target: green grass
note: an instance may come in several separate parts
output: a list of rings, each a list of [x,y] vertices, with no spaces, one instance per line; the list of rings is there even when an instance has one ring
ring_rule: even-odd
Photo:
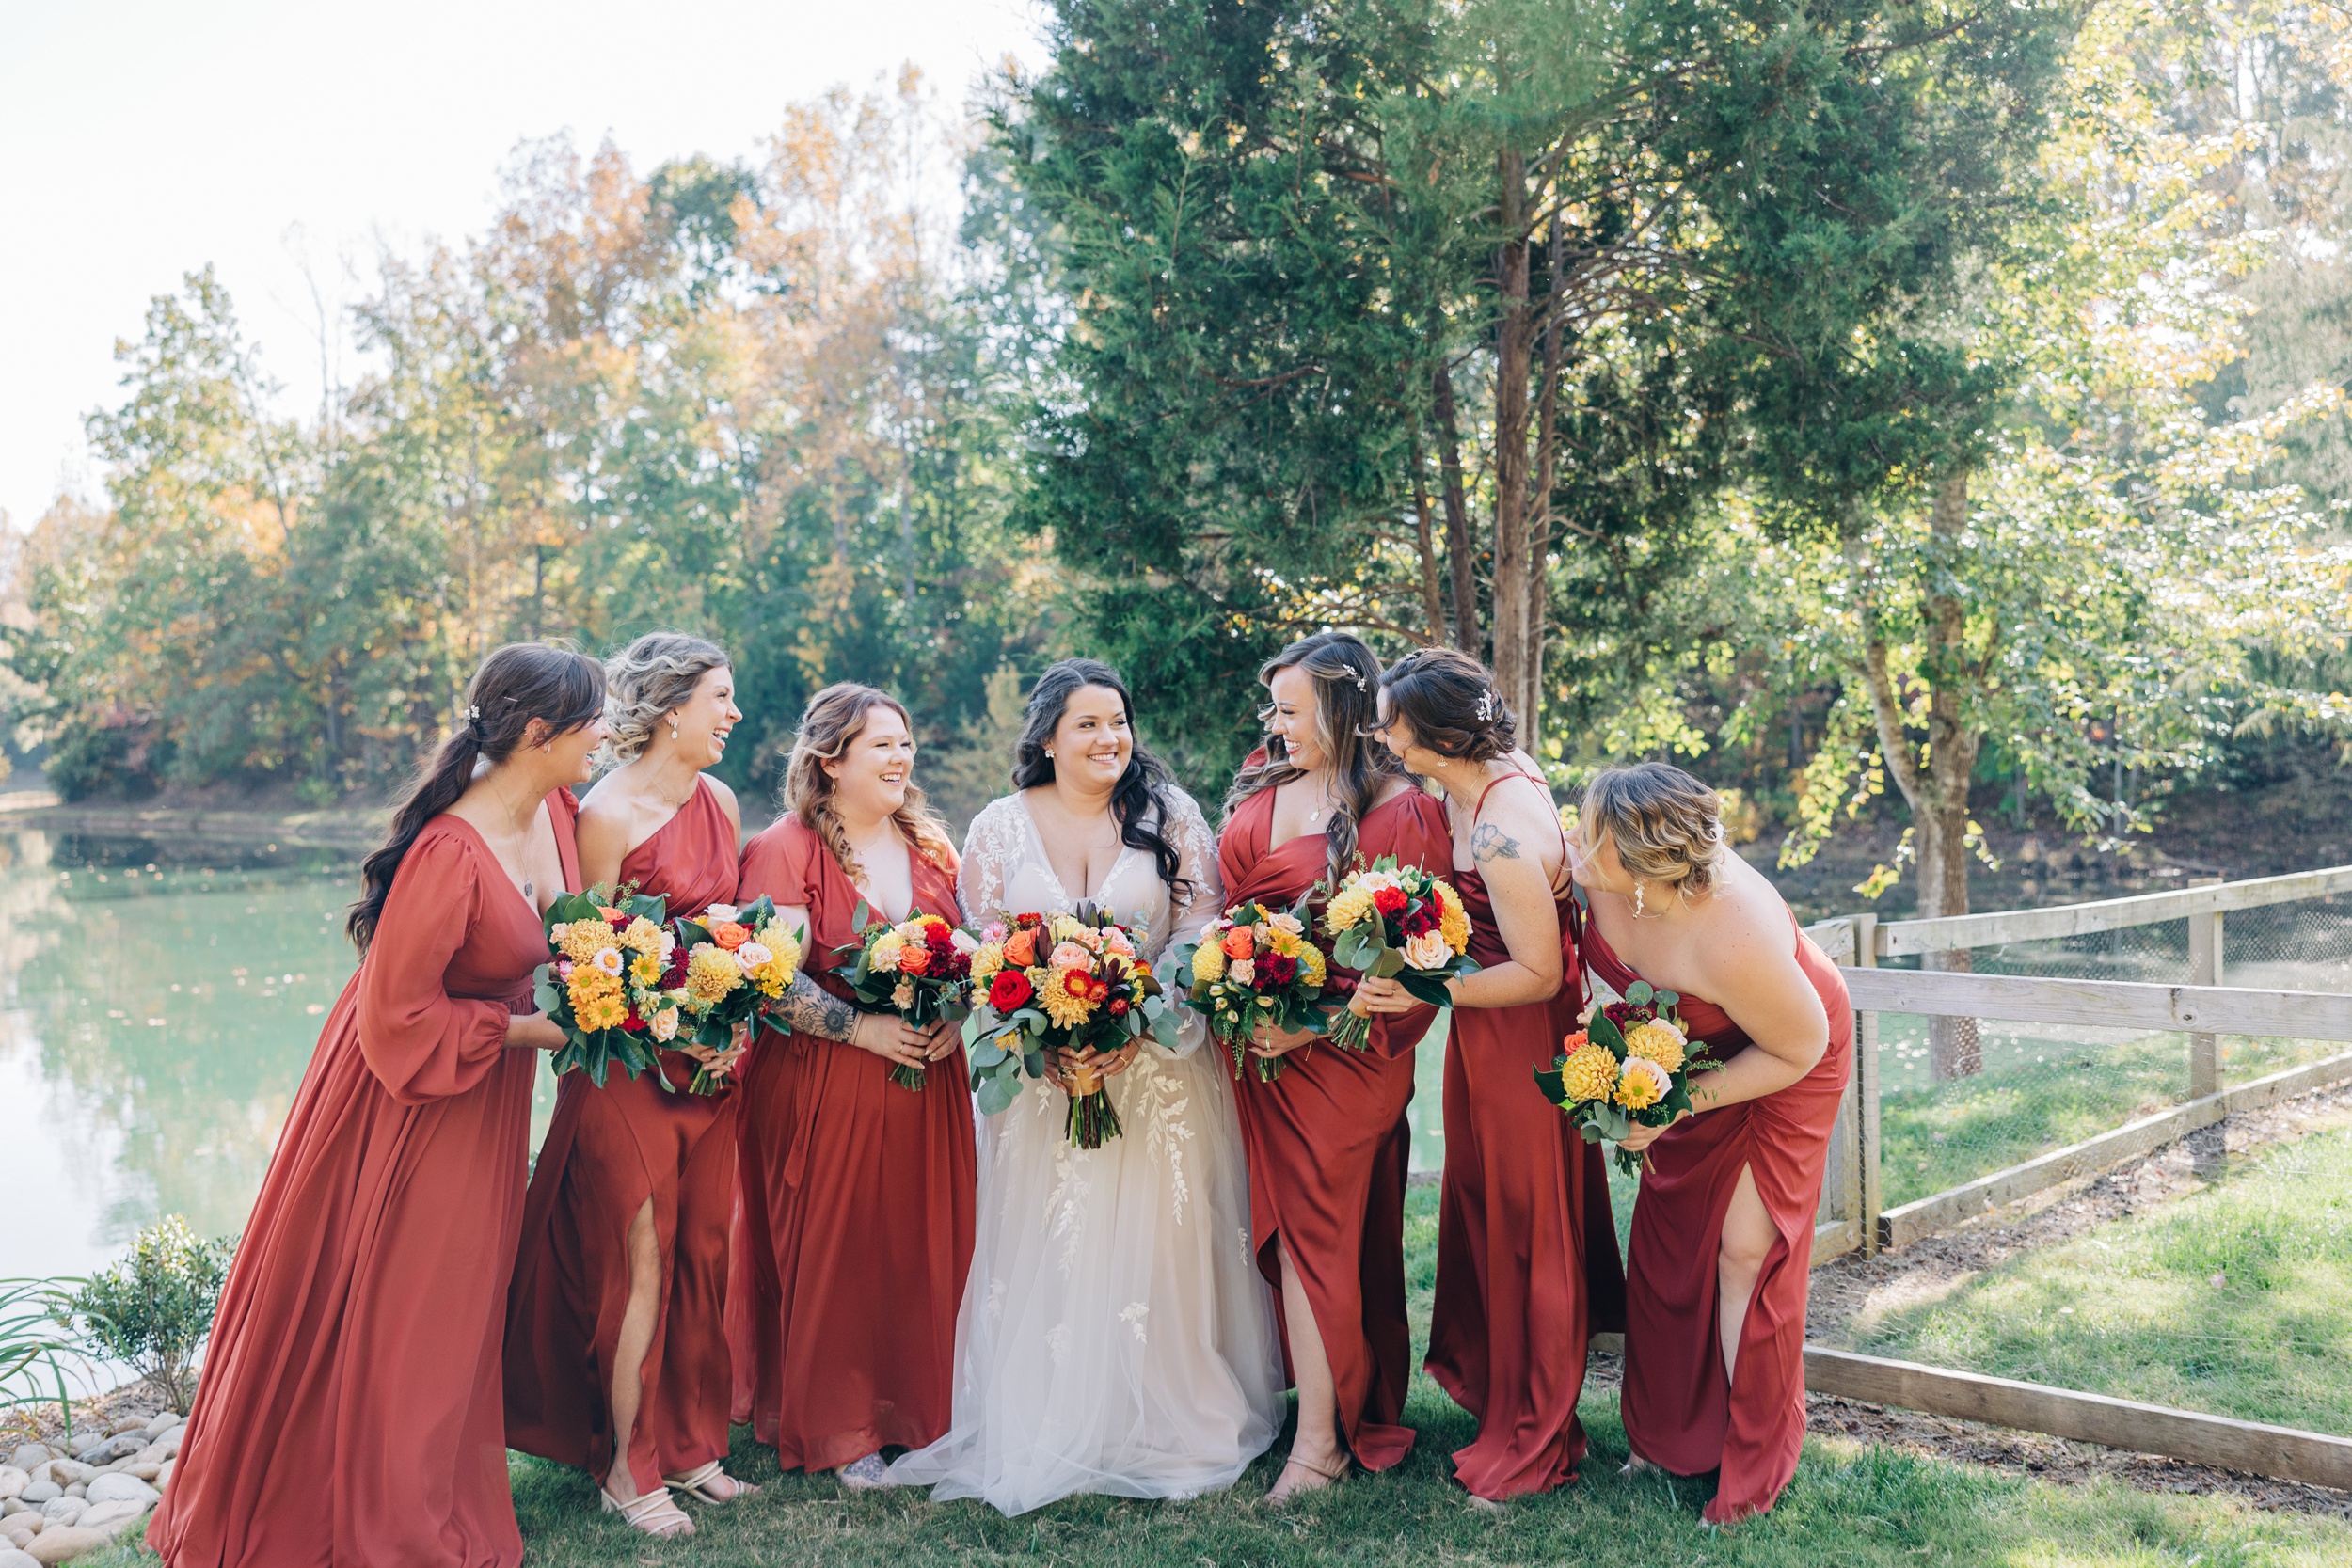
[[[1899,1310],[1857,1333],[1857,1349],[2254,1420],[2352,1435],[2352,1130],[2312,1134],[2236,1165],[2221,1182],[2156,1210],[2106,1226],[2074,1243],[2025,1254],[1970,1279],[1947,1297]]]
[[[1254,1505],[1273,1480],[1277,1459],[1261,1460],[1231,1493],[1177,1505],[1079,1497],[1010,1521],[972,1501],[932,1506],[915,1493],[845,1495],[831,1479],[778,1476],[772,1455],[738,1430],[733,1468],[768,1487],[759,1498],[725,1511],[691,1506],[701,1528],[691,1543],[652,1544],[598,1513],[585,1475],[526,1458],[514,1462],[516,1503],[532,1568],[630,1568],[658,1563],[882,1565],[909,1568],[1013,1561],[1183,1568],[1242,1564],[1579,1563],[1643,1568],[1821,1568],[1974,1563],[2012,1568],[2312,1568],[2352,1560],[2352,1526],[2329,1518],[2260,1513],[2233,1498],[2147,1495],[2106,1481],[2068,1488],[1839,1440],[1809,1439],[1797,1479],[1772,1515],[1718,1534],[1697,1520],[1711,1482],[1617,1475],[1627,1449],[1613,1396],[1587,1396],[1582,1411],[1594,1449],[1579,1483],[1493,1515],[1471,1508],[1449,1480],[1447,1454],[1473,1435],[1470,1418],[1417,1373],[1406,1418],[1422,1433],[1414,1457],[1386,1476],[1354,1479],[1313,1504],[1279,1516]],[[1407,1240],[1417,1333],[1425,1337],[1434,1263],[1436,1194],[1417,1187],[1409,1199]],[[153,1557],[128,1544],[89,1561],[92,1568],[121,1568]]]

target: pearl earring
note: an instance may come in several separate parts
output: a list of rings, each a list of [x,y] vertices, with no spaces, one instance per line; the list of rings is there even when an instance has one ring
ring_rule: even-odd
[[[1633,914],[1637,919],[1644,915],[1644,899],[1645,884],[1637,878],[1636,882]]]
[[[1055,754],[1051,747],[1044,749],[1044,756],[1049,760],[1053,758]]]
[[[679,737],[679,722],[674,716],[670,721],[670,736],[675,741]]]

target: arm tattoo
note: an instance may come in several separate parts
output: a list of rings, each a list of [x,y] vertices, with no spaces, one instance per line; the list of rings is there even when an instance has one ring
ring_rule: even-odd
[[[853,1037],[857,1011],[850,1004],[818,986],[807,974],[797,974],[771,1012],[771,1017],[790,1030],[844,1043]]]
[[[1470,845],[1474,862],[1483,863],[1501,859],[1519,859],[1521,846],[1496,824],[1480,824],[1472,831]]]

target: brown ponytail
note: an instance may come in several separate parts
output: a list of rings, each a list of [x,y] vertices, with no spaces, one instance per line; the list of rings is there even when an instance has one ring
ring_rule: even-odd
[[[367,951],[400,864],[426,825],[457,802],[485,763],[495,768],[520,747],[532,720],[543,721],[554,735],[567,733],[592,721],[602,712],[606,687],[601,666],[584,655],[543,643],[509,643],[492,651],[468,685],[466,716],[413,780],[395,809],[386,842],[362,862],[362,893],[347,916],[346,932],[362,956]]]

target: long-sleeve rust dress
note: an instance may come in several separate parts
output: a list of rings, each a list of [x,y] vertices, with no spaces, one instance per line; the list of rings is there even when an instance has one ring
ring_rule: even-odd
[[[977,1161],[973,1104],[962,1050],[929,1064],[921,1092],[892,1083],[890,1061],[840,1041],[771,1032],[755,1051],[740,1088],[739,1191],[728,1327],[735,1363],[734,1415],[777,1449],[782,1467],[816,1471],[841,1466],[888,1447],[920,1448],[941,1438],[951,1423],[954,1328],[975,1243]],[[808,974],[846,999],[834,951],[855,940],[851,920],[860,897],[822,838],[793,816],[755,836],[742,852],[739,892],[744,901],[767,894],[780,908],[805,907],[810,918]],[[914,912],[961,923],[954,861],[937,866],[918,852],[911,856]]]
[[[1581,917],[1572,884],[1554,895],[1565,963],[1560,989],[1548,1000],[1503,1008],[1454,1008],[1443,1082],[1444,1163],[1435,1301],[1426,1370],[1480,1423],[1475,1440],[1454,1453],[1455,1479],[1476,1496],[1493,1500],[1549,1489],[1573,1480],[1587,1445],[1577,1413],[1591,1334],[1623,1328],[1625,1290],[1600,1148],[1584,1143],[1534,1084],[1533,1069],[1549,1066],[1581,1010],[1583,987],[1574,940]],[[1474,868],[1451,873],[1472,925],[1470,956],[1487,968],[1509,961],[1483,878]],[[1533,779],[1515,787],[1545,788]]]
[[[330,1013],[271,1160],[219,1305],[206,1367],[172,1485],[147,1529],[149,1542],[173,1568],[378,1562],[514,1568],[524,1555],[509,1490],[499,1392],[502,1308],[523,1211],[535,1053],[504,1045],[509,1016],[532,1010],[531,972],[548,957],[540,917],[470,825],[449,814],[428,822],[400,864],[368,952]],[[578,883],[571,797],[561,790],[548,797],[566,883]]]
[[[1673,1473],[1692,1476],[1720,1468],[1718,1490],[1704,1517],[1724,1524],[1770,1509],[1795,1471],[1805,1426],[1803,1358],[1811,1245],[1835,1119],[1852,1066],[1853,1015],[1844,981],[1832,961],[1792,927],[1796,957],[1822,1002],[1829,1022],[1829,1047],[1805,1078],[1769,1096],[1701,1113],[1667,1130],[1650,1147],[1631,1222],[1626,1361],[1622,1405],[1629,1438],[1637,1454]],[[1735,1378],[1726,1386],[1717,1327],[1719,1240],[1741,1167],[1749,1168],[1778,1235],[1753,1292],[1740,1337]],[[1684,995],[1677,1009],[1692,1037],[1723,1061],[1752,1046],[1750,1038],[1714,1004]],[[1617,958],[1596,927],[1586,927],[1582,942],[1593,971],[1621,992],[1639,977]]]
[[[1313,1311],[1333,1380],[1342,1435],[1366,1470],[1389,1469],[1410,1451],[1416,1433],[1399,1423],[1410,1373],[1410,1336],[1404,1275],[1402,1227],[1411,1139],[1406,1110],[1414,1089],[1415,1046],[1434,1020],[1435,1007],[1399,1015],[1375,1016],[1367,1049],[1355,1051],[1321,1042],[1285,1054],[1281,1075],[1267,1083],[1248,1064],[1236,1087],[1236,1104],[1248,1165],[1252,1251],[1282,1317],[1278,1237],[1285,1243]],[[1285,909],[1328,872],[1328,844],[1323,832],[1304,834],[1270,849],[1275,791],[1257,792],[1235,811],[1218,843],[1219,866],[1228,906],[1252,900]],[[1373,809],[1359,825],[1359,851],[1365,865],[1390,855],[1444,876],[1452,847],[1440,806],[1416,789]]]
[[[522,1243],[509,1301],[505,1377],[507,1441],[516,1449],[583,1467],[601,1481],[614,1458],[609,1392],[630,1282],[627,1237],[635,1217],[650,1200],[660,1257],[660,1299],[650,1346],[640,1369],[641,1401],[627,1456],[639,1494],[727,1454],[730,1364],[723,1328],[734,1171],[737,1089],[707,1097],[687,1092],[696,1064],[681,1053],[664,1052],[658,1068],[634,1079],[615,1070],[600,1089],[580,1073],[566,1074],[531,1183]],[[618,879],[646,895],[665,895],[669,916],[692,917],[735,893],[736,831],[714,791],[699,778],[695,791],[673,817],[625,857]]]

